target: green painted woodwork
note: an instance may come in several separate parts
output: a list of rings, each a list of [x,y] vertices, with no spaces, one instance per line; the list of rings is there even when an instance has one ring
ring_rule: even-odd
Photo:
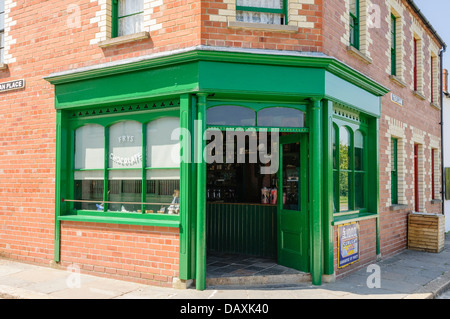
[[[277,198],[277,217],[278,263],[285,266],[300,270],[309,273],[310,263],[308,252],[309,248],[310,236],[308,197],[308,168],[309,166],[307,153],[308,147],[307,134],[293,134],[295,135],[280,136],[279,168],[278,173],[279,192],[280,194]],[[297,142],[300,146],[299,163],[300,165],[298,173],[298,187],[299,191],[298,198],[299,205],[298,210],[286,209],[283,204],[284,190],[282,186],[284,184],[283,177],[285,172],[283,171],[284,151],[284,146],[290,144],[296,144]]]
[[[209,252],[232,253],[251,255],[260,257],[273,258],[277,258],[277,226],[276,222],[277,214],[277,207],[273,205],[268,205],[220,203],[207,203],[207,216],[206,220],[207,226],[206,230],[207,246]]]
[[[176,228],[180,227],[180,222],[179,218],[168,218],[162,219],[151,218],[153,219],[137,218],[141,216],[135,216],[135,218],[128,216],[115,217],[109,216],[102,216],[97,215],[92,212],[90,216],[88,211],[83,214],[77,215],[68,215],[60,216],[56,219],[59,221],[66,221],[87,222],[104,223],[113,224],[136,225],[146,226],[165,227],[169,227]]]
[[[114,105],[125,103],[137,103],[153,99],[172,97],[182,94],[201,91],[214,93],[214,98],[227,99],[255,99],[259,101],[297,101],[315,96],[328,98],[360,109],[370,114],[380,115],[376,111],[379,107],[379,96],[386,94],[389,90],[334,58],[286,55],[255,54],[206,50],[193,50],[188,52],[105,67],[99,67],[88,70],[45,77],[49,82],[55,85],[55,108],[62,109]],[[343,80],[339,81],[327,74],[332,74]],[[341,87],[346,81],[353,84]],[[270,73],[270,79],[266,76]]]
[[[322,107],[323,127],[323,206],[323,254],[324,258],[323,260],[324,274],[331,275],[334,273],[334,242],[332,222],[333,222],[333,152],[333,143],[332,139],[333,135],[332,133],[333,125],[333,102],[329,101],[323,101]]]
[[[326,71],[325,76],[325,98],[329,99],[342,104],[352,106],[352,108],[371,116],[380,117],[381,113],[381,100],[376,96],[364,90],[358,90],[356,85],[345,80],[336,75]],[[361,101],[365,101],[362,104]]]
[[[179,274],[179,278],[186,280],[195,278],[195,236],[196,222],[195,214],[191,213],[196,211],[196,174],[194,156],[195,156],[192,147],[195,143],[193,134],[181,137],[180,187],[180,209],[181,213],[180,240],[180,251]],[[196,98],[190,94],[181,95],[180,102],[180,128],[189,132],[194,132],[194,121],[196,118]]]
[[[311,254],[311,272],[313,285],[321,285],[322,265],[322,187],[323,173],[322,142],[322,101],[314,98],[311,103],[310,112],[310,125],[311,133],[309,134],[310,140],[309,144],[310,146],[310,175],[309,173],[310,181],[309,185],[310,195],[310,228],[311,234],[310,238]]]
[[[196,134],[197,147],[196,151],[197,173],[197,210],[196,245],[196,288],[203,291],[206,287],[206,190],[206,162],[203,153],[206,146],[206,142],[203,136],[206,129],[206,104],[207,94],[203,93],[198,94],[197,113],[197,129]]]
[[[113,38],[118,36],[118,22],[119,16],[118,11],[118,0],[112,0],[112,4],[111,21],[111,37]]]

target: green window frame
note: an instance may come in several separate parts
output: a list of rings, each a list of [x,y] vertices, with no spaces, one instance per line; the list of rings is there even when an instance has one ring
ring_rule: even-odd
[[[68,192],[62,206],[60,220],[71,220],[113,222],[126,224],[157,225],[172,227],[178,227],[180,222],[179,197],[181,179],[180,165],[167,167],[164,163],[161,167],[153,164],[153,159],[149,160],[147,146],[152,144],[149,140],[156,137],[158,141],[165,137],[148,132],[148,127],[162,119],[172,119],[172,123],[180,123],[180,113],[178,107],[156,110],[143,110],[126,114],[124,113],[133,106],[125,106],[75,112],[66,122],[68,135],[69,151],[65,159],[67,170],[66,176]],[[139,131],[142,135],[137,137],[127,136],[128,141],[135,139],[140,141],[141,153],[139,159],[133,163],[141,162],[141,165],[131,165],[130,158],[127,159],[127,164],[119,168],[112,165],[115,160],[110,152],[110,137],[111,129],[114,125],[127,122],[140,124]],[[103,140],[103,166],[90,169],[76,168],[75,163],[76,134],[77,130],[89,125],[99,126],[104,129]],[[78,195],[87,193],[77,189],[78,175],[87,173],[98,175],[96,183],[91,183],[86,186],[93,190],[97,186],[97,197],[93,200],[84,200]],[[124,211],[116,208],[109,210],[112,205],[117,205],[116,200],[111,200],[112,192],[111,184],[112,180],[122,193],[127,192],[139,200],[134,201],[122,199],[122,203],[128,208]],[[133,175],[129,182],[122,180],[113,180],[111,175],[124,174],[129,174]],[[171,187],[175,188],[159,193],[154,190],[162,183],[159,179],[164,180],[167,189]],[[178,200],[173,202],[174,189],[178,189]],[[162,172],[172,176],[168,179],[165,177],[157,179]],[[84,116],[85,113],[97,114],[93,116]],[[166,208],[164,213],[159,213],[162,207]],[[151,177],[154,172],[157,177]],[[132,183],[134,178],[138,183]],[[98,209],[92,208],[94,204]],[[96,202],[102,206],[97,206]]]
[[[397,18],[393,15],[395,14],[391,14],[391,75],[396,76],[397,74]]]
[[[120,4],[119,2],[121,1],[126,2],[130,0],[112,0],[112,24],[111,37],[114,38],[123,35],[127,35],[132,33],[127,33],[123,30],[121,30],[121,20],[123,20],[127,18],[139,16],[144,14],[143,8],[143,0],[139,0],[142,2],[141,4],[142,10],[136,11],[134,11],[130,13],[121,15],[120,12],[119,8]]]
[[[368,165],[367,128],[354,125],[349,125],[344,121],[335,121],[333,124],[332,134],[333,142],[333,160],[333,194],[334,212],[336,215],[353,213],[358,212],[367,212],[368,202],[367,198],[368,182],[368,178],[367,169]],[[347,131],[348,141],[348,146],[342,139],[342,133],[344,129]],[[347,163],[341,162],[346,158]]]
[[[281,25],[287,25],[288,23],[288,0],[280,0],[281,8],[271,8],[259,6],[249,6],[241,5],[239,4],[239,0],[236,0],[236,11],[244,11],[256,13],[269,13],[278,14],[282,15],[282,18]]]
[[[350,6],[351,6],[349,14],[350,14],[350,45],[359,50],[360,48],[360,5],[359,0],[352,0]]]
[[[398,139],[396,138],[391,138],[391,204],[394,205],[398,204],[398,150]]]

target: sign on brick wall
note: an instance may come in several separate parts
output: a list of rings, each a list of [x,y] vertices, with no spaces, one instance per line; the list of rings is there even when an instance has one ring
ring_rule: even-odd
[[[338,226],[338,254],[339,252],[338,261],[338,268],[342,268],[351,264],[359,260],[359,224],[355,222],[350,223]]]
[[[25,80],[23,79],[19,80],[17,80],[6,82],[0,83],[0,92],[1,92],[20,89],[25,88]]]

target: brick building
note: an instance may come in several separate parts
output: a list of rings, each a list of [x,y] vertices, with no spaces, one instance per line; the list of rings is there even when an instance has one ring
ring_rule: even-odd
[[[407,215],[413,211],[441,214],[441,57],[445,44],[411,0],[285,0],[281,1],[225,0],[126,0],[38,1],[0,0],[0,91],[1,98],[0,167],[0,256],[62,268],[77,264],[83,272],[163,286],[195,279],[198,290],[206,287],[207,256],[233,253],[270,258],[279,264],[310,274],[315,285],[407,249]],[[255,163],[207,162],[201,154],[207,143],[202,135],[229,131],[246,133],[249,145],[240,145],[243,153],[251,154],[251,141],[270,140],[271,164],[276,159],[280,169],[261,175],[267,163],[260,157]]]

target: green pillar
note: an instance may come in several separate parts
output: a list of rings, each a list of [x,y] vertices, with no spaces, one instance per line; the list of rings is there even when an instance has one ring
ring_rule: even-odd
[[[206,130],[206,103],[207,93],[199,93],[198,95],[197,112],[197,134],[196,138],[197,142],[197,147],[196,151],[197,157],[197,221],[196,244],[196,290],[204,290],[206,287],[206,162],[203,156],[203,150],[204,152],[206,142],[204,138],[204,133]]]
[[[192,140],[194,121],[192,110],[193,105],[192,96],[188,94],[185,94],[180,97],[180,112],[181,144],[180,183],[180,215],[181,219],[180,234],[180,249],[179,274],[179,278],[184,280],[193,279],[195,272],[195,249],[192,249],[192,242],[195,242],[195,236],[192,235],[191,230],[194,218],[193,217],[193,205],[195,193],[191,186],[191,180],[197,177],[193,173],[192,167],[194,165],[192,146]]]
[[[54,261],[59,263],[60,259],[60,222],[58,217],[61,215],[62,198],[61,191],[62,193],[61,184],[62,177],[61,175],[62,171],[61,167],[62,163],[62,157],[64,144],[62,142],[63,138],[62,133],[62,111],[58,109],[56,116],[56,157],[55,180],[55,222],[54,245]]]
[[[313,99],[310,110],[310,184],[310,212],[311,234],[311,272],[313,285],[321,285],[322,267],[322,183],[322,172],[323,168],[322,147],[322,132],[321,99]]]
[[[329,101],[324,101],[323,104],[323,181],[323,258],[323,270],[325,275],[332,275],[334,272],[334,258],[333,235],[333,228],[332,224],[333,218],[333,142],[332,138],[333,120],[333,102]]]

